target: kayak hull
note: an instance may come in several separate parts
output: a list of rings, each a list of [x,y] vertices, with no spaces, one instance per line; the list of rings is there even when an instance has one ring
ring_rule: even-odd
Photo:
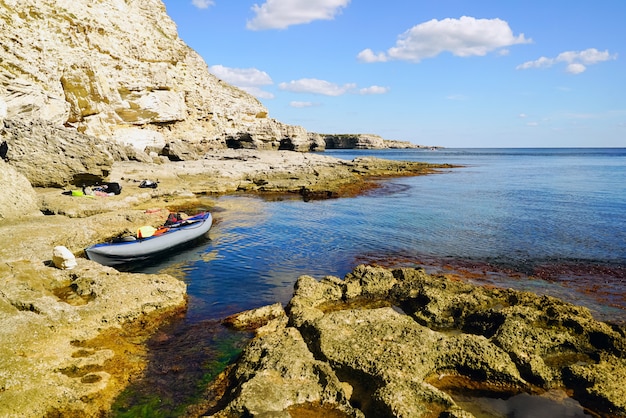
[[[177,225],[171,227],[164,233],[130,241],[126,241],[96,244],[85,249],[87,258],[107,266],[113,266],[146,261],[156,256],[175,248],[181,247],[205,235],[210,229],[212,225],[212,216],[208,211],[189,218]]]

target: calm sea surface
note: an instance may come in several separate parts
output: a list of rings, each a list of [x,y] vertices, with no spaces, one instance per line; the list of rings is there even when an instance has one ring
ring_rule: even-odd
[[[239,311],[271,303],[289,301],[295,280],[303,273],[319,278],[325,275],[343,276],[362,261],[389,265],[417,263],[429,265],[435,270],[450,266],[479,268],[526,274],[535,277],[549,276],[550,281],[510,279],[504,273],[484,278],[501,284],[562,296],[580,303],[593,304],[572,281],[580,280],[587,290],[591,285],[614,296],[607,304],[625,306],[626,280],[623,276],[626,266],[626,149],[586,149],[467,149],[413,150],[335,150],[324,154],[348,160],[362,156],[463,165],[434,175],[386,180],[377,189],[361,197],[307,202],[296,199],[269,202],[255,197],[226,197],[206,200],[207,207],[212,207],[216,221],[205,244],[144,270],[152,272],[169,267],[187,283],[191,300],[187,321],[216,319]],[[613,309],[601,305],[594,308],[607,316],[626,317],[625,309]]]
[[[336,150],[324,154],[348,160],[362,156],[463,165],[432,175],[386,180],[376,189],[361,197],[305,202],[296,198],[274,201],[248,196],[206,198],[206,208],[212,210],[215,220],[208,239],[197,247],[175,255],[141,271],[148,272],[168,271],[187,282],[190,299],[186,317],[177,323],[168,342],[153,348],[156,357],[162,349],[162,362],[170,360],[169,350],[180,353],[178,345],[196,350],[203,344],[209,347],[221,344],[233,336],[205,336],[199,330],[230,314],[276,302],[287,303],[291,297],[294,283],[300,275],[306,274],[321,278],[326,275],[343,276],[358,264],[372,262],[384,265],[421,265],[433,272],[456,273],[473,281],[523,289],[556,296],[590,307],[598,319],[626,321],[626,149],[461,149],[419,150]],[[131,393],[120,410],[125,411],[154,401]],[[160,372],[144,382],[150,395],[155,396],[155,382],[163,379]],[[161,395],[160,402],[169,396],[176,397],[184,390]],[[198,364],[207,364],[206,353],[198,356]],[[182,382],[169,382],[162,386],[182,386]],[[221,362],[230,361],[222,352]],[[190,401],[172,400],[173,405]]]

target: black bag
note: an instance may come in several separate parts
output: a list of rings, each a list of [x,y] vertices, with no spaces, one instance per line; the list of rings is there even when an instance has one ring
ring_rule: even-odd
[[[113,194],[118,195],[122,192],[122,187],[119,183],[115,182],[110,182],[112,183],[106,183],[102,186],[104,186],[104,191],[108,193],[115,193]]]

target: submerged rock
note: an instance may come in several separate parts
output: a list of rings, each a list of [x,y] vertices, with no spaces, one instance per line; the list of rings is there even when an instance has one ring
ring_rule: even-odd
[[[315,405],[350,416],[401,417],[437,416],[467,417],[473,416],[456,402],[455,394],[465,392],[503,397],[525,393],[534,394],[557,390],[567,391],[586,408],[599,416],[626,416],[626,390],[621,383],[626,377],[626,337],[623,329],[593,319],[588,310],[553,298],[507,289],[486,288],[427,274],[421,269],[387,269],[360,265],[343,279],[330,276],[318,281],[309,276],[301,276],[296,284],[294,295],[286,310],[287,320],[276,322],[272,332],[265,331],[251,343],[229,375],[231,387],[222,400],[222,409],[207,411],[217,417],[269,413],[284,417],[298,406]]]

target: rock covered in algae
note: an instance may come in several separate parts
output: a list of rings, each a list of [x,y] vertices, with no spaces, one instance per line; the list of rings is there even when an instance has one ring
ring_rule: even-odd
[[[295,287],[295,293],[286,310],[286,320],[272,319],[275,324],[254,340],[230,372],[230,388],[221,400],[222,407],[207,411],[216,417],[254,415],[286,416],[300,407],[315,405],[339,416],[411,417],[429,416],[472,417],[453,397],[461,390],[504,397],[525,393],[534,394],[560,389],[569,393],[583,406],[599,416],[626,416],[626,390],[621,383],[626,377],[626,340],[623,328],[594,320],[588,310],[553,298],[507,289],[485,288],[426,274],[423,270],[405,268],[392,270],[360,265],[343,279],[330,276],[319,281],[309,276],[300,277]]]

